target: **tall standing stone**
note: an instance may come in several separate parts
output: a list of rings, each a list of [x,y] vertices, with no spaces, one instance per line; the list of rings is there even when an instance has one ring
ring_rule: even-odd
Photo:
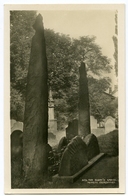
[[[41,183],[41,179],[46,176],[47,170],[47,152],[48,130],[48,94],[47,77],[48,79],[47,65],[46,50],[44,34],[44,29],[42,21],[42,16],[39,14],[36,19],[33,27],[35,30],[35,34],[32,39],[32,43],[31,50],[29,68],[28,72],[26,97],[25,108],[24,124],[23,139],[23,167],[25,175],[25,178],[32,188],[37,187]]]
[[[79,135],[84,137],[88,135],[89,133],[90,135],[90,111],[89,100],[88,83],[86,69],[85,63],[82,62],[80,67],[79,70],[80,75],[79,82],[79,118],[78,133]]]

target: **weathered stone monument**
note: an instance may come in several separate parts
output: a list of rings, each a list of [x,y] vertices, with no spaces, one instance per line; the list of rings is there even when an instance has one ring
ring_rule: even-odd
[[[86,142],[87,148],[87,155],[89,161],[91,159],[100,153],[99,146],[97,138],[94,134],[91,134],[87,135],[84,139],[85,144]]]
[[[22,122],[11,120],[11,133],[16,130],[20,130],[23,131],[23,122]]]
[[[23,141],[23,132],[19,130],[15,130],[11,135],[11,159],[14,160],[19,159],[19,156],[21,160],[23,156],[22,155]]]
[[[62,157],[62,159],[60,165],[59,172],[59,176],[70,176],[74,174],[84,167],[84,166],[88,164],[87,152],[87,148],[85,142],[78,136],[74,137],[72,140],[68,145]]]
[[[11,129],[13,127],[16,122],[16,120],[15,119],[11,119],[10,122]]]
[[[50,88],[49,94],[49,98],[48,107],[49,108],[48,113],[48,118],[49,116],[48,121],[48,127],[49,127],[48,131],[54,134],[57,130],[57,120],[55,119],[54,112],[54,101],[52,96],[52,92]]]
[[[88,85],[86,69],[85,63],[82,62],[80,67],[79,70],[80,75],[79,82],[79,118],[78,133],[79,135],[84,137],[91,133],[90,128],[90,111],[89,98]]]
[[[67,128],[66,129],[66,136],[67,138],[70,142],[67,146],[64,151],[60,162],[59,171],[54,177],[53,175],[53,181],[55,184],[58,183],[68,182],[70,183],[74,182],[74,181],[94,164],[102,157],[104,156],[104,153],[100,153],[98,142],[96,136],[93,134],[91,134],[90,123],[90,114],[89,99],[88,84],[87,79],[86,68],[84,63],[81,63],[80,70],[79,68],[80,73],[79,86],[79,120],[73,120],[75,121],[69,123]],[[63,139],[63,140],[59,142],[63,142],[64,138],[61,138]]]
[[[90,119],[91,129],[97,129],[97,118],[96,120],[94,116],[90,116]]]
[[[42,178],[46,179],[45,178],[47,174],[48,160],[47,152],[48,130],[48,92],[47,77],[48,79],[47,67],[46,48],[45,44],[44,29],[42,21],[42,16],[39,14],[37,17],[33,26],[35,30],[35,34],[32,39],[32,43],[31,50],[30,60],[28,72],[27,85],[26,95],[25,110],[24,122],[23,141],[23,166],[25,177],[28,187],[35,188],[39,186],[42,182]]]
[[[12,188],[15,188],[17,186],[18,182],[19,181],[21,177],[23,172],[23,167],[22,169],[23,165],[23,132],[19,130],[15,130],[11,135],[11,182]],[[16,179],[18,180],[15,180]]]
[[[109,116],[107,117],[106,117],[104,121],[105,129],[105,134],[110,132],[114,130],[116,128],[115,125],[115,119],[113,117]]]
[[[78,121],[79,120],[75,119],[73,121],[68,123],[68,127],[66,129],[66,136],[68,140],[70,140],[76,136],[78,135]]]

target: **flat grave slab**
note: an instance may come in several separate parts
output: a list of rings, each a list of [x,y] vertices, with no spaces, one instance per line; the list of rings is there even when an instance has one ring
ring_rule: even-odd
[[[68,183],[72,183],[74,182],[81,176],[89,169],[100,159],[104,156],[106,155],[103,153],[101,153],[99,154],[91,159],[91,160],[88,161],[88,164],[79,171],[73,175],[71,176],[60,176],[57,174],[52,177],[53,183],[60,183],[58,184],[62,183],[66,183],[64,182]]]

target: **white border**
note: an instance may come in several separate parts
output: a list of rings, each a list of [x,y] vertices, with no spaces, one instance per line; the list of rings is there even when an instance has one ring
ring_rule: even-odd
[[[123,113],[125,109],[125,103],[124,105],[125,101],[125,98],[122,94],[121,103],[122,107],[119,108],[121,109],[119,109],[123,116]],[[120,88],[119,91],[122,92],[122,89],[123,88],[124,93],[125,91],[125,82],[122,82],[121,80],[121,84],[122,88]],[[27,4],[30,3],[30,4],[34,3],[36,4],[43,3],[39,1],[38,3],[38,1],[34,2],[31,0],[32,1],[27,1]],[[88,1],[90,2],[86,2],[89,3],[93,3],[91,2],[96,3],[94,2],[98,3],[102,3],[102,4],[106,2],[105,1],[103,2],[104,1],[99,2],[95,1]],[[126,3],[125,1],[121,1],[121,2],[117,1],[111,1],[111,3],[116,3],[120,2],[118,3],[123,3],[123,2]],[[85,2],[86,1],[82,2],[84,1],[81,2],[80,1],[78,2],[74,1],[73,3],[87,3]],[[125,117],[124,115],[124,118],[121,120],[124,125],[125,125],[125,120],[124,122]],[[2,81],[1,84],[3,84],[3,77],[1,73],[1,77]],[[125,51],[122,51],[122,48],[120,52],[124,54],[125,54]],[[11,1],[11,3],[18,3],[15,1]],[[124,151],[125,151],[125,147],[124,145],[122,146]],[[5,2],[4,0],[4,3],[10,3],[10,0],[9,2],[7,1]],[[25,4],[26,2],[23,1],[21,2]],[[124,154],[122,158],[126,157],[125,156],[125,154]],[[90,189],[89,193],[93,192],[91,190]],[[67,3],[67,2],[66,0],[65,2],[62,3]],[[109,1],[108,1],[105,3],[109,3]],[[108,188],[107,190],[106,194],[108,192]],[[119,61],[121,62],[121,58]],[[95,188],[95,192],[96,194],[96,190]],[[70,3],[70,0],[68,2],[69,3]],[[3,134],[2,137],[0,138],[3,138]],[[49,1],[46,2],[49,3]],[[2,19],[4,18],[2,17],[1,17]],[[8,91],[5,92],[8,93]],[[3,108],[3,106],[0,107]],[[121,176],[123,175],[121,174],[120,174]],[[0,184],[3,185],[3,183]],[[3,155],[3,150],[2,153]],[[122,71],[121,69],[120,71]],[[109,195],[111,195],[110,193]],[[51,4],[51,1],[50,2]],[[52,2],[53,4],[53,1]],[[6,57],[7,59],[7,56]],[[123,62],[122,63],[123,65]],[[6,76],[7,78],[7,75]],[[7,116],[7,113],[6,114]],[[125,138],[124,139],[125,141]],[[21,191],[20,192],[21,194]],[[37,194],[37,191],[36,192]],[[76,191],[75,192],[76,194]],[[99,191],[98,192],[99,194]]]

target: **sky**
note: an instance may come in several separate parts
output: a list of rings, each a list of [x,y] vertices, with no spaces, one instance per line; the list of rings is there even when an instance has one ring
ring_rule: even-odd
[[[112,38],[113,35],[115,35],[115,14],[116,10],[107,10],[109,11],[103,10],[53,10],[40,10],[42,11],[38,11],[43,17],[43,19],[44,27],[52,29],[56,32],[62,33],[71,35],[69,36],[71,37],[78,38],[79,36],[83,36],[92,35],[96,36],[96,42],[102,49],[103,55],[104,55],[108,56],[111,60],[113,66],[115,61],[113,57],[114,51],[114,44]],[[110,76],[113,80],[115,80],[113,74],[113,70]]]
[[[97,37],[96,42],[102,47],[104,55],[106,55],[111,58],[113,59],[114,47],[112,37],[115,33],[115,11],[103,11],[99,10],[101,11],[37,11],[41,13],[43,17],[44,27],[52,29],[56,32],[65,33],[63,34],[68,34],[72,37],[79,38],[77,37],[82,36],[93,35]]]

